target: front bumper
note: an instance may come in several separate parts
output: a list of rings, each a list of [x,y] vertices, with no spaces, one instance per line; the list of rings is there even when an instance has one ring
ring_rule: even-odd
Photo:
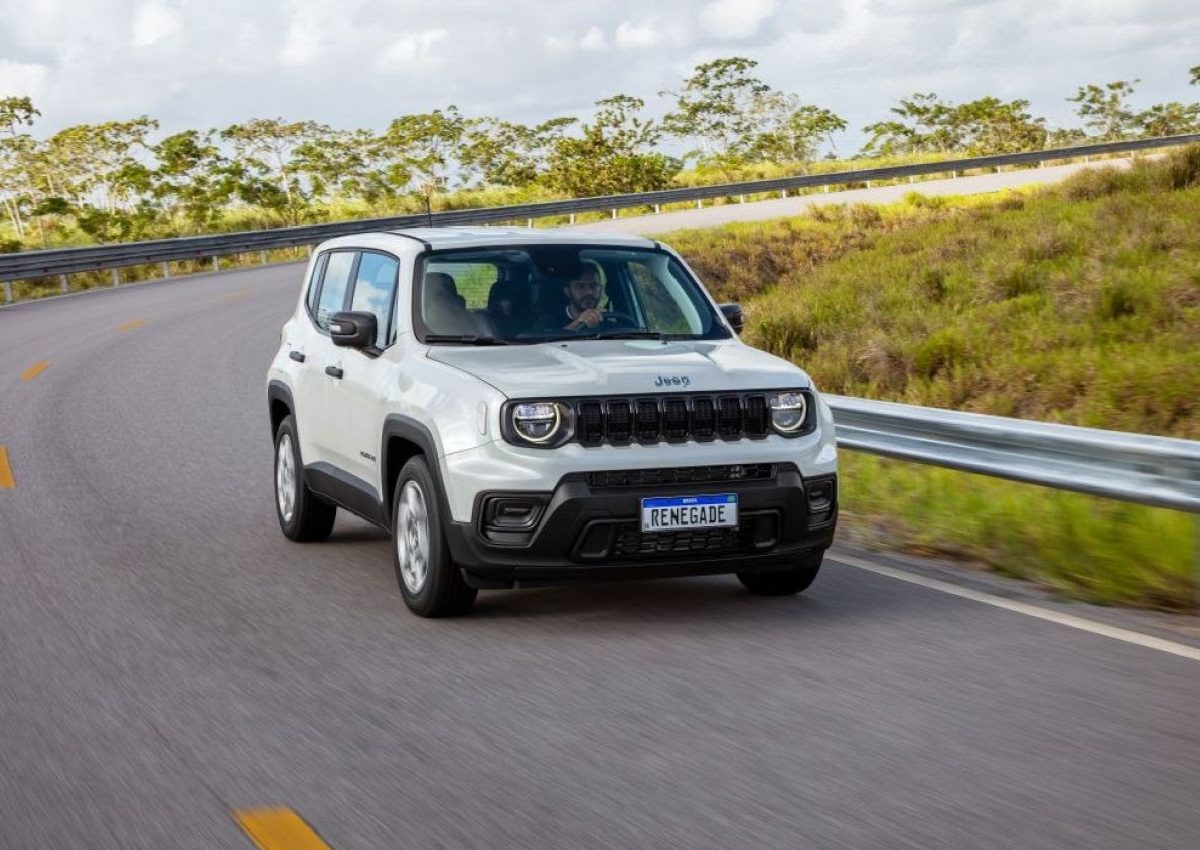
[[[472,585],[483,588],[524,586],[606,578],[661,577],[778,569],[792,565],[801,554],[824,550],[832,543],[837,519],[836,474],[803,478],[794,463],[775,463],[751,480],[724,480],[699,483],[647,483],[616,480],[608,473],[571,473],[562,478],[552,492],[488,491],[477,495],[470,522],[448,522],[446,531],[452,555]],[[740,526],[736,529],[641,533],[640,500],[644,497],[732,493],[738,494]],[[510,498],[533,507],[525,525],[497,527],[494,506]],[[830,494],[826,501],[816,496],[820,493]]]

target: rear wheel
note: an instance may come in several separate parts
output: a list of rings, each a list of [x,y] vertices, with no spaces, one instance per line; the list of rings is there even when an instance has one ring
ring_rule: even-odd
[[[288,538],[297,542],[323,541],[330,535],[336,516],[336,507],[323,501],[310,491],[304,483],[298,443],[293,417],[289,415],[283,419],[277,430],[275,446],[275,488],[277,515],[282,532]]]
[[[792,568],[778,571],[756,573],[750,572],[740,572],[736,575],[745,588],[751,593],[764,596],[776,596],[793,595],[806,589],[815,579],[820,569],[823,558],[823,551],[802,557]]]
[[[442,530],[442,521],[431,474],[423,458],[418,456],[410,459],[401,470],[394,492],[392,518],[394,564],[401,592],[407,605],[415,614],[425,617],[443,617],[468,613],[478,592],[466,584],[459,570],[452,560]]]

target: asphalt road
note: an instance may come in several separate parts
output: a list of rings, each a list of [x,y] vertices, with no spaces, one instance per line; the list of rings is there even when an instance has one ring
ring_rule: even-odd
[[[1057,183],[1084,169],[1098,167],[1097,163],[1073,163],[1036,169],[1013,170],[955,178],[947,178],[840,191],[835,191],[735,204],[707,205],[697,209],[676,211],[656,215],[634,216],[576,225],[589,231],[630,233],[649,235],[684,229],[712,227],[726,224],[800,215],[812,207],[831,203],[848,204],[886,204],[902,200],[905,195],[915,191],[928,197],[986,194],[1032,185]],[[1129,168],[1130,159],[1116,159],[1103,162],[1103,167]]]
[[[6,447],[15,487],[0,490],[0,848],[251,848],[231,813],[250,806],[285,806],[301,814],[335,850],[439,848],[1194,848],[1200,845],[1200,661],[987,605],[847,565],[862,553],[840,552],[804,597],[778,600],[749,597],[731,577],[484,594],[469,619],[430,622],[408,615],[396,588],[387,539],[358,521],[341,519],[329,544],[293,545],[280,536],[273,513],[264,374],[298,290],[299,266],[283,266],[82,295],[0,309],[0,446]],[[1164,634],[1155,618],[1045,602],[1044,609]],[[964,580],[1005,599],[1026,592],[1011,583],[971,576]],[[901,563],[905,575],[930,570]]]

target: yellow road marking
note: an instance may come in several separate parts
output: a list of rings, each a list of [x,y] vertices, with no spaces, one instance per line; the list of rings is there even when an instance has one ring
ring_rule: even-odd
[[[29,381],[35,378],[49,367],[51,361],[41,361],[34,364],[24,371],[20,377],[21,381]]]
[[[9,463],[7,450],[5,446],[0,446],[0,489],[10,489],[15,487],[15,480]]]
[[[143,326],[147,323],[142,319],[135,319],[122,324],[117,327],[117,332],[126,332]]]
[[[235,819],[260,850],[332,850],[293,810],[285,808],[238,809],[234,814]]]
[[[244,299],[248,297],[249,293],[245,291],[235,292],[225,296],[221,300],[225,303],[233,303]]]

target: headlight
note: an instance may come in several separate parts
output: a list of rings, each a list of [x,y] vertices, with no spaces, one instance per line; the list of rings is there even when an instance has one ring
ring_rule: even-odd
[[[505,430],[510,442],[522,445],[550,448],[560,445],[570,437],[571,413],[569,406],[559,402],[523,402],[507,406],[505,417]]]
[[[768,405],[770,412],[772,426],[781,434],[790,435],[797,433],[803,428],[807,419],[807,398],[802,392],[782,392],[773,394],[768,397]]]

